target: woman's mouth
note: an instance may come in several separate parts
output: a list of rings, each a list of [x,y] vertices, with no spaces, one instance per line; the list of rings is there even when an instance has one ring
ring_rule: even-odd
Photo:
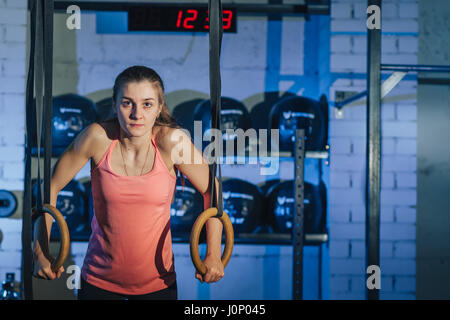
[[[131,127],[135,128],[139,128],[145,126],[142,124],[130,124]]]

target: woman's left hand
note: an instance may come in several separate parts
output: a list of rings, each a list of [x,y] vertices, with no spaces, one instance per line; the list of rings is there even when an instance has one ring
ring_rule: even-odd
[[[224,275],[224,267],[221,261],[220,256],[219,257],[210,255],[209,256],[207,255],[203,261],[204,264],[207,270],[206,274],[205,275],[201,275],[198,271],[196,271],[195,278],[197,278],[201,283],[205,282],[209,283],[213,283],[219,281]]]

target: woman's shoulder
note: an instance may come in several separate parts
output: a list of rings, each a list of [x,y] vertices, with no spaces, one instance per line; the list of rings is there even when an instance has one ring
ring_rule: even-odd
[[[95,157],[97,152],[103,152],[105,148],[107,148],[114,139],[117,139],[118,133],[117,125],[118,126],[117,120],[111,120],[100,122],[95,122],[91,124],[82,131],[80,139],[84,141],[89,149],[91,150],[90,153]]]
[[[95,122],[89,125],[86,129],[88,135],[95,140],[102,141],[112,140],[117,139],[118,133],[118,123],[117,119],[111,119],[105,121],[99,122]]]
[[[185,133],[183,129],[166,126],[157,126],[155,134],[155,138],[158,148],[163,150],[169,152],[179,143],[185,139],[189,139],[190,142],[189,136]]]

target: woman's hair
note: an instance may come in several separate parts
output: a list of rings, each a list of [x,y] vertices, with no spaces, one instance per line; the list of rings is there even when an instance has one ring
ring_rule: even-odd
[[[182,128],[177,123],[175,119],[171,116],[165,101],[163,81],[156,71],[150,68],[143,66],[131,66],[121,72],[116,78],[114,84],[112,97],[114,102],[118,101],[117,96],[124,85],[133,82],[149,81],[154,86],[158,92],[158,102],[162,105],[162,109],[155,121],[155,126],[165,126],[173,128]],[[184,187],[184,175],[180,172],[181,180]],[[175,172],[178,176],[178,170],[175,166]]]
[[[155,121],[155,125],[160,126],[166,126],[174,128],[180,128],[176,121],[170,114],[167,106],[165,101],[163,81],[156,71],[150,68],[143,66],[131,66],[121,72],[116,78],[114,83],[113,92],[113,99],[116,103],[120,89],[125,85],[129,83],[134,82],[149,81],[155,87],[158,92],[158,102],[162,105],[162,109],[159,115]]]

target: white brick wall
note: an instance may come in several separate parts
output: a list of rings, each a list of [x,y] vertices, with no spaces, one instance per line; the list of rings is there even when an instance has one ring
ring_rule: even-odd
[[[330,220],[332,223],[339,222],[347,222],[351,221],[350,218],[350,207],[347,205],[334,205],[330,210]]]
[[[13,8],[20,8],[22,9],[27,8],[27,0],[6,0],[6,7]]]
[[[27,13],[26,8],[27,0],[0,0],[0,7],[0,116],[0,189],[13,190],[23,190],[24,161],[25,103],[25,77],[26,55],[26,25]],[[2,235],[2,241],[0,245],[0,281],[5,280],[5,273],[14,272],[16,281],[21,281],[21,219],[0,219],[0,231]]]
[[[382,278],[381,299],[410,299],[415,297],[415,254],[416,180],[417,160],[416,156],[417,136],[417,110],[416,101],[409,98],[416,94],[417,84],[410,81],[403,81],[382,100],[382,164],[381,187],[381,272]],[[329,202],[330,213],[331,299],[365,299],[365,208],[364,204],[366,147],[366,112],[365,101],[361,101],[360,105],[348,107],[343,110],[343,118],[337,119],[332,114],[330,126],[330,179]],[[330,64],[331,72],[348,73],[366,73],[367,39],[365,26],[367,1],[357,0],[333,0],[331,18],[331,51]],[[417,12],[417,0],[393,1],[383,1],[382,10],[382,63],[417,63],[417,37],[412,34],[418,31]],[[330,100],[334,100],[334,92],[338,90],[360,92],[366,90],[366,81],[362,79],[355,80],[342,78],[336,80],[330,89]],[[402,96],[406,98],[394,99]]]
[[[352,8],[351,3],[343,3],[335,2],[331,7],[331,16],[333,19],[337,19],[344,18],[344,19],[351,18],[352,14]]]
[[[347,241],[343,241],[337,240],[330,243],[330,257],[333,257],[346,258],[350,256],[350,242],[346,240]]]
[[[9,7],[7,6],[0,11],[0,21],[5,25],[26,25],[27,17],[27,11],[22,8],[17,8]]]

